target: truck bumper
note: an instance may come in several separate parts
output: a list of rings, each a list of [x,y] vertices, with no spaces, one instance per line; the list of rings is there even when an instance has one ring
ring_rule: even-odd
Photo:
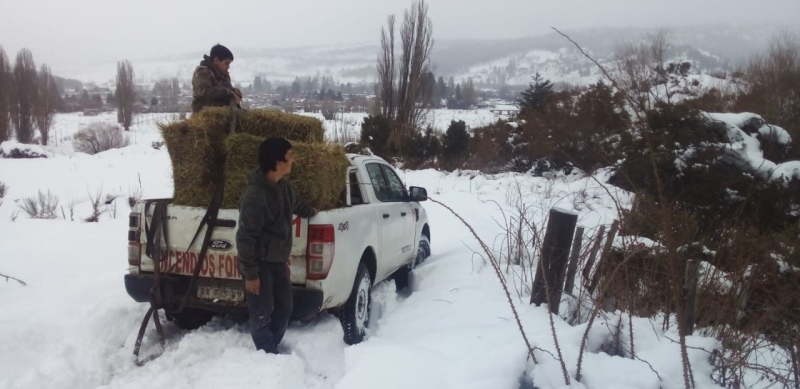
[[[321,311],[324,297],[322,291],[297,286],[293,286],[293,300],[294,304],[292,318],[302,319],[315,315]],[[165,307],[176,306],[180,303],[188,287],[190,277],[178,276],[162,277],[160,285],[162,303]],[[149,274],[125,274],[124,281],[126,291],[133,300],[139,302],[150,302],[150,292],[153,285],[153,276]],[[246,303],[215,302],[198,298],[191,295],[186,306],[220,312],[247,311]],[[239,289],[243,289],[243,281],[227,280],[223,281],[200,278],[197,285],[210,282],[217,286],[221,286]]]

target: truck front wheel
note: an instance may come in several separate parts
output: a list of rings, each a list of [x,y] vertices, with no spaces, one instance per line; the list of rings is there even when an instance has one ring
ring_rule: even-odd
[[[363,341],[365,336],[368,325],[371,306],[371,290],[372,282],[370,274],[364,263],[360,263],[357,271],[353,288],[351,294],[342,310],[338,315],[344,332],[344,342],[349,345],[357,344]]]

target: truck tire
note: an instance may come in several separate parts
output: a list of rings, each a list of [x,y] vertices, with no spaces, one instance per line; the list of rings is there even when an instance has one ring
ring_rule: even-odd
[[[424,262],[431,254],[430,239],[425,235],[421,235],[421,238],[418,247],[417,257],[415,259],[414,267],[418,266]]]
[[[194,330],[208,323],[214,317],[214,312],[193,308],[185,308],[181,313],[174,313],[166,312],[166,318],[180,328],[186,330]]]
[[[415,267],[420,265],[431,253],[429,240],[427,236],[423,235],[422,234],[418,247],[417,255],[409,265],[399,268],[393,275],[397,291],[401,291],[407,288],[409,284],[410,273]]]
[[[364,339],[369,322],[369,318],[371,307],[371,290],[372,282],[370,274],[363,261],[358,267],[352,292],[341,312],[338,314],[344,333],[344,342],[349,345],[353,345],[362,342]]]

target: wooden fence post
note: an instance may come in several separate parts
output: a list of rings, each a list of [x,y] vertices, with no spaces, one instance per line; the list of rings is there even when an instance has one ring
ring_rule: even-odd
[[[571,294],[574,288],[574,279],[576,275],[580,251],[582,243],[582,239],[584,231],[584,227],[578,227],[576,231],[571,250],[568,268],[564,290],[566,293]]]
[[[530,303],[538,306],[546,300],[551,311],[557,314],[560,302],[569,252],[577,220],[577,214],[556,208],[550,209],[548,225],[542,245],[542,250],[534,281]]]
[[[591,282],[588,288],[589,294],[593,293],[603,275],[604,271],[605,262],[607,261],[607,257],[613,246],[613,243],[617,233],[619,226],[618,222],[616,219],[612,224],[602,252],[595,271],[591,279]]]
[[[595,259],[600,248],[601,243],[605,232],[605,225],[601,225],[595,238],[592,247],[590,251],[589,257],[583,269],[582,273],[582,277],[584,281],[584,285],[588,286],[591,274],[591,270],[594,265]]]

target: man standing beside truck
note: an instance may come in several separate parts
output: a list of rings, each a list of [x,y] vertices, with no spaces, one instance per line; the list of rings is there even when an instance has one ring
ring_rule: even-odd
[[[284,335],[293,309],[293,297],[290,276],[289,261],[292,245],[292,225],[293,213],[303,217],[315,216],[318,210],[309,206],[297,196],[291,184],[286,177],[291,171],[294,160],[291,143],[283,137],[273,137],[262,142],[259,147],[259,167],[250,173],[246,186],[240,200],[239,228],[236,235],[240,269],[245,279],[246,298],[250,316],[249,322],[252,336],[256,349],[272,353],[278,353],[277,347]]]

